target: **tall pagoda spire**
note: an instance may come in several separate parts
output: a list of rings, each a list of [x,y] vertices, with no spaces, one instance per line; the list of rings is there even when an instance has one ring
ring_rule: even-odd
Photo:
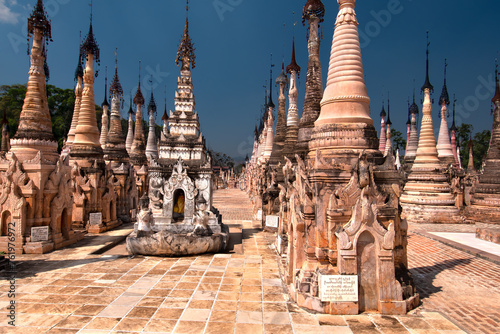
[[[111,83],[109,91],[112,98],[112,104],[110,116],[110,124],[106,144],[104,151],[106,155],[107,160],[120,160],[124,158],[128,158],[128,154],[127,154],[125,138],[122,131],[121,120],[121,103],[123,95],[123,90],[119,80],[117,50],[115,50],[115,72],[112,84]]]
[[[76,129],[78,122],[79,115],[83,90],[83,74],[84,74],[82,65],[83,59],[83,55],[81,52],[81,40],[79,46],[79,55],[77,67],[75,71],[75,79],[76,83],[75,92],[75,102],[73,114],[72,121],[68,134],[66,144],[66,148],[71,148],[75,138]],[[80,41],[81,39],[81,31],[80,33]]]
[[[379,140],[370,115],[369,105],[370,101],[365,83],[358,30],[358,23],[355,11],[355,0],[338,0],[339,8],[333,37],[327,83],[321,103],[321,112],[314,124],[314,128],[309,146],[310,155],[315,153],[316,149],[321,149],[323,154],[334,155],[337,150],[349,150],[353,156],[358,156],[360,152],[364,150],[370,154],[382,155],[379,150]],[[346,128],[352,129],[346,132]]]
[[[146,103],[142,93],[141,88],[141,63],[139,60],[139,72],[138,87],[133,102],[136,106],[136,114],[135,129],[134,138],[131,149],[130,157],[133,164],[138,166],[146,164],[145,145],[145,137],[143,127],[142,106]]]
[[[386,111],[385,110],[385,104],[383,100],[383,103],[382,110],[380,114],[381,122],[381,131],[379,143],[379,150],[383,153],[385,152],[386,142],[386,123],[385,118],[387,115]]]
[[[107,67],[106,65],[105,74],[105,97],[103,102],[101,106],[102,106],[103,111],[102,113],[101,126],[100,143],[102,148],[104,149],[107,141],[107,139],[109,128],[109,121],[108,110],[110,106],[107,99]]]
[[[87,159],[92,156],[98,158],[102,158],[103,152],[99,141],[100,137],[99,130],[97,126],[95,107],[94,89],[93,85],[96,74],[94,70],[94,59],[99,66],[100,62],[100,50],[95,38],[93,31],[93,23],[92,10],[91,8],[90,24],[88,33],[81,48],[82,55],[85,55],[85,65],[83,81],[84,86],[81,105],[78,122],[75,132],[75,140],[69,153],[74,157],[78,156]]]
[[[432,167],[438,168],[439,166],[438,152],[437,151],[432,118],[432,113],[431,94],[433,91],[433,87],[429,79],[429,48],[430,44],[428,31],[427,33],[426,56],[426,76],[424,85],[422,86],[422,90],[424,93],[423,112],[418,148],[416,153],[415,164],[426,165]]]
[[[494,228],[497,229],[500,221],[500,170],[498,167],[500,163],[500,87],[498,75],[498,63],[496,63],[495,72],[495,78],[496,84],[495,93],[492,99],[493,108],[493,121],[490,144],[486,155],[483,161],[482,173],[479,174],[478,179],[475,185],[475,190],[471,202],[472,205],[468,207],[468,218],[477,223],[478,230],[480,239],[484,239],[484,235],[491,235]],[[469,168],[473,171],[472,141],[471,141],[469,163]]]
[[[131,149],[134,137],[133,126],[134,126],[133,117],[134,113],[132,107],[132,92],[131,92],[128,115],[128,128],[126,140],[126,149],[128,154],[130,155],[131,151]]]
[[[420,135],[414,161],[412,166],[408,175],[408,182],[405,184],[403,193],[401,196],[401,204],[409,223],[456,223],[461,221],[458,208],[455,205],[455,199],[446,175],[443,171],[444,165],[439,161],[432,119],[432,111],[431,94],[433,87],[430,83],[428,70],[429,68],[429,47],[430,45],[427,33],[426,60],[426,77],[425,82],[422,88],[424,92],[424,98],[422,112],[423,113],[420,130]]]
[[[189,0],[186,0],[186,20],[185,25],[184,32],[181,39],[177,54],[176,63],[178,66],[180,61],[182,64],[181,69],[189,69],[189,67],[195,68],[195,61],[196,57],[194,53],[195,49],[189,34],[189,20],[188,16],[189,10]]]
[[[57,150],[57,143],[54,138],[52,131],[52,126],[46,93],[46,80],[44,67],[45,57],[43,50],[45,45],[51,38],[51,26],[50,22],[47,18],[42,1],[39,0],[35,6],[34,11],[28,19],[28,38],[33,37],[33,41],[30,58],[31,64],[27,88],[23,106],[20,116],[18,129],[12,141],[12,149],[21,161],[25,159],[31,159],[40,151],[49,156],[48,158],[52,160],[56,159],[58,155]]]
[[[272,79],[272,69],[275,65],[272,62],[272,53],[271,55],[270,75],[270,79],[269,86],[270,84],[269,97],[268,102],[266,107],[268,108],[267,113],[267,118],[265,121],[267,125],[267,134],[265,144],[265,149],[264,156],[268,161],[270,158],[272,153],[274,137],[273,132],[273,126],[274,122],[273,113],[275,106],[272,99],[272,88],[273,84]]]
[[[146,149],[146,157],[150,160],[151,158],[158,159],[158,154],[157,141],[155,131],[155,117],[157,109],[156,103],[154,98],[152,82],[152,78],[150,81],[151,85],[151,94],[150,101],[148,106],[149,116],[149,130]]]
[[[308,54],[309,52],[305,89],[304,105],[301,119],[300,120],[297,145],[296,152],[300,155],[305,155],[308,149],[308,143],[311,138],[312,129],[320,113],[321,108],[320,103],[323,96],[322,71],[320,56],[320,50],[321,36],[319,30],[320,24],[323,20],[325,13],[325,9],[321,0],[308,0],[303,9],[303,13],[302,17],[304,26],[307,19],[308,23]]]
[[[390,100],[388,96],[388,108],[387,113],[386,132],[386,145],[384,151],[384,156],[387,156],[388,154],[392,154],[392,150],[391,131],[391,127],[392,123],[390,117]]]
[[[439,101],[440,106],[441,104],[441,121],[440,128],[437,145],[438,155],[439,159],[446,165],[454,161],[454,156],[451,144],[450,139],[447,121],[448,112],[447,107],[450,103],[446,80],[447,65],[447,61],[445,58],[444,71],[444,82],[441,95]]]
[[[298,136],[298,132],[299,120],[297,103],[298,93],[297,81],[297,77],[301,70],[300,66],[296,63],[295,44],[294,38],[293,36],[292,49],[292,55],[290,64],[286,68],[286,72],[290,74],[290,84],[288,97],[289,101],[289,105],[287,119],[287,129],[285,145],[285,155],[290,159],[294,159],[295,147]]]
[[[454,156],[455,164],[456,166],[460,166],[459,155],[457,151],[456,131],[457,129],[455,123],[455,115],[456,99],[454,94],[453,99],[453,103],[452,120],[452,124],[450,128],[451,136],[451,141],[452,151]]]
[[[409,139],[407,143],[407,149],[405,153],[405,163],[413,163],[414,159],[415,159],[418,146],[418,142],[419,138],[417,127],[417,115],[419,114],[419,110],[418,106],[415,101],[415,88],[413,94],[413,102],[409,108],[410,115],[411,119],[410,128],[410,134]]]
[[[279,96],[278,111],[275,134],[273,142],[273,146],[271,156],[271,163],[276,165],[282,160],[284,147],[286,138],[287,127],[286,100],[285,91],[288,84],[288,78],[285,73],[284,58],[282,64],[282,70],[280,74],[276,79],[276,83],[279,87],[280,92]],[[281,180],[282,178],[282,171],[278,170],[278,179]]]

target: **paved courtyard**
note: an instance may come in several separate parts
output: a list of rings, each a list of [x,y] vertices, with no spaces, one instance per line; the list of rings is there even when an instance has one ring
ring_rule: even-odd
[[[250,202],[243,191],[235,190],[220,190],[215,193],[214,204],[221,212],[224,222],[230,226],[231,236],[230,252],[222,254],[178,258],[128,257],[122,243],[108,250],[101,247],[105,243],[110,248],[130,232],[130,226],[98,236],[88,236],[75,246],[44,255],[21,255],[16,257],[17,267],[15,291],[16,327],[8,326],[9,283],[4,276],[0,281],[0,333],[109,333],[132,332],[157,333],[364,333],[500,333],[500,265],[430,238],[424,232],[431,230],[449,232],[471,232],[471,226],[412,227],[409,236],[408,258],[422,301],[420,307],[407,315],[390,317],[371,314],[352,316],[337,316],[313,314],[300,309],[290,302],[280,280],[279,259],[271,246],[273,234],[261,231],[252,219]]]

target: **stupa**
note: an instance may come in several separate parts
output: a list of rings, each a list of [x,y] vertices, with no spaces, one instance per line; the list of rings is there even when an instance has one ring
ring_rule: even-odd
[[[181,75],[178,79],[178,89],[175,95],[175,109],[168,118],[169,128],[167,133],[163,132],[161,141],[158,146],[159,156],[149,158],[148,177],[149,177],[148,206],[143,208],[139,216],[144,215],[144,211],[151,211],[151,230],[154,234],[144,236],[140,226],[142,218],[138,217],[137,232],[127,239],[128,250],[132,253],[145,254],[144,248],[151,243],[156,244],[159,249],[149,252],[150,255],[177,255],[196,254],[206,252],[217,252],[225,249],[228,236],[226,229],[221,223],[219,213],[212,207],[213,195],[213,176],[211,160],[205,145],[205,140],[200,130],[199,118],[195,108],[191,70],[195,65],[194,49],[188,30],[189,21],[186,16],[185,28],[176,59],[177,64],[181,63]],[[167,240],[167,244],[178,243],[182,245],[172,250],[160,240]],[[205,248],[198,246],[201,241],[209,243]]]
[[[479,175],[478,180],[473,189],[473,193],[472,200],[467,212],[468,219],[477,224],[477,230],[476,234],[478,238],[499,243],[500,243],[500,171],[498,167],[500,163],[500,91],[498,73],[498,64],[495,72],[496,88],[494,97],[492,98],[493,112],[493,124],[490,143],[488,151],[484,161],[484,166],[482,171]]]
[[[321,103],[321,111],[312,130],[306,161],[296,154],[296,166],[289,160],[284,168],[285,182],[285,192],[282,196],[289,199],[286,206],[288,240],[286,280],[291,298],[300,306],[319,312],[334,314],[356,314],[360,312],[371,311],[387,314],[403,314],[418,304],[418,298],[410,275],[407,269],[406,238],[407,225],[400,215],[399,198],[402,182],[401,174],[396,170],[392,149],[385,159],[379,149],[379,142],[369,111],[369,99],[364,79],[355,8],[355,0],[338,0],[339,7],[332,44],[327,84]],[[330,283],[351,281],[353,292],[359,292],[357,297],[345,297],[329,293]]]
[[[386,125],[385,118],[387,115],[386,111],[385,110],[385,105],[383,104],[382,110],[380,114],[381,122],[381,128],[379,144],[379,151],[382,151],[380,152],[385,153],[386,141]]]
[[[285,142],[286,138],[287,124],[286,99],[285,92],[288,85],[288,78],[285,73],[284,60],[282,63],[282,70],[280,74],[276,80],[276,84],[279,85],[280,95],[279,93],[278,107],[278,111],[275,134],[273,140],[273,145],[270,160],[270,165],[283,165],[283,158]],[[283,177],[282,172],[278,172],[278,181],[283,183]]]
[[[47,17],[42,0],[38,0],[32,13],[28,20],[28,38],[33,40],[30,55],[31,64],[26,94],[20,116],[18,129],[10,144],[6,143],[6,135],[2,132],[2,153],[0,157],[0,251],[7,253],[45,253],[71,244],[83,238],[83,234],[74,231],[71,226],[73,206],[71,172],[66,160],[57,153],[58,145],[53,136],[51,119],[47,101],[46,88],[46,58],[45,45],[51,40],[51,24]]]
[[[299,125],[298,136],[295,151],[299,156],[304,157],[308,151],[308,142],[310,141],[314,124],[320,113],[320,103],[323,97],[322,70],[320,59],[320,49],[321,37],[319,29],[320,25],[324,18],[325,13],[325,9],[321,0],[308,0],[303,9],[303,26],[306,19],[308,22],[308,37],[307,35],[309,57],[306,78],[304,104],[302,115]]]
[[[418,148],[419,138],[417,126],[417,117],[419,113],[419,109],[415,101],[415,91],[413,94],[413,102],[409,108],[410,118],[410,133],[408,141],[404,159],[406,168],[410,169],[415,159],[417,150]]]
[[[431,93],[433,89],[429,79],[429,43],[427,43],[426,78],[422,90],[424,93],[423,112],[418,147],[414,161],[408,176],[408,181],[405,185],[403,194],[401,196],[401,204],[407,219],[409,223],[461,223],[462,220],[459,214],[459,210],[455,205],[455,199],[445,171],[445,167],[439,160],[437,151],[432,119],[432,114]]]
[[[292,48],[292,55],[290,64],[286,67],[286,71],[290,76],[290,84],[288,97],[289,99],[289,105],[287,117],[287,124],[284,154],[288,159],[295,160],[295,147],[298,138],[299,122],[298,108],[297,105],[298,93],[297,80],[301,70],[300,66],[296,63],[295,40],[293,37]]]
[[[448,115],[448,111],[447,107],[450,103],[449,95],[447,90],[446,77],[447,63],[445,58],[444,82],[442,92],[439,101],[439,105],[441,105],[441,122],[438,139],[437,146],[439,160],[445,165],[453,164],[455,160],[451,144],[447,120]]]
[[[117,215],[117,196],[115,188],[116,180],[111,168],[107,170],[100,138],[100,134],[97,124],[94,94],[94,82],[96,74],[93,61],[100,62],[100,51],[93,32],[93,16],[91,11],[89,31],[81,47],[82,58],[85,62],[83,77],[84,85],[78,118],[78,122],[75,131],[75,138],[70,150],[70,164],[72,168],[71,177],[74,184],[73,197],[74,201],[72,222],[74,227],[86,229],[90,232],[99,233],[114,228],[120,224]],[[113,155],[114,151],[111,146],[107,153]],[[108,132],[105,149],[110,141]]]

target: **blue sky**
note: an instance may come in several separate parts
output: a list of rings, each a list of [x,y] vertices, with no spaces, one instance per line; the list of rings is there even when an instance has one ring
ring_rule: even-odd
[[[494,61],[500,48],[499,27],[500,2],[492,0],[477,1],[451,0],[432,1],[428,0],[357,0],[357,10],[364,67],[373,118],[379,131],[382,96],[390,92],[392,126],[405,133],[407,116],[407,100],[412,94],[415,79],[417,105],[421,103],[420,88],[425,80],[425,57],[426,31],[430,30],[430,79],[435,88],[433,111],[435,128],[438,129],[438,102],[443,82],[444,58],[448,59],[448,89],[451,97],[457,95],[457,123],[472,123],[476,132],[491,128],[490,103],[494,87]],[[264,102],[264,84],[268,85],[271,52],[275,65],[273,82],[279,73],[285,47],[285,66],[290,62],[293,24],[294,20],[298,63],[302,68],[299,84],[299,109],[302,110],[307,64],[306,28],[301,25],[301,12],[306,0],[190,0],[190,33],[196,48],[196,67],[193,71],[194,91],[203,132],[211,149],[239,157],[251,152],[253,130]],[[108,76],[113,74],[115,48],[118,48],[118,61],[120,80],[126,94],[137,87],[138,63],[142,59],[143,91],[148,101],[150,93],[145,76],[149,73],[154,75],[155,97],[162,112],[166,87],[167,109],[174,109],[173,101],[179,69],[174,62],[185,19],[185,0],[94,0],[94,31],[101,50],[100,74],[95,83],[96,103],[101,104],[104,93],[104,68],[108,65]],[[65,88],[74,88],[73,78],[78,56],[79,33],[86,34],[89,26],[89,1],[75,0],[44,0],[52,25],[53,42],[48,48],[48,62],[51,73],[50,84]],[[29,61],[26,51],[26,21],[34,6],[35,0],[0,0],[0,84],[26,83]],[[323,0],[327,12],[322,27],[323,34],[321,58],[325,86],[335,19],[338,11],[337,0]],[[274,100],[277,101],[277,88],[273,86]],[[129,109],[126,104],[122,116]]]

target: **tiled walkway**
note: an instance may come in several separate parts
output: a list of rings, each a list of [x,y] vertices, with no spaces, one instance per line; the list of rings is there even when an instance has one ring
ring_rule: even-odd
[[[500,289],[499,266],[419,235],[410,234],[409,251],[410,266],[422,295],[422,305],[407,316],[387,317],[376,315],[343,316],[315,315],[300,309],[290,302],[281,284],[276,253],[269,245],[274,235],[259,230],[257,225],[252,222],[250,203],[245,194],[237,190],[221,190],[216,192],[214,201],[230,228],[234,240],[231,253],[178,258],[128,257],[122,245],[101,255],[89,255],[89,247],[57,251],[50,254],[18,256],[16,288],[16,329],[7,325],[7,313],[9,284],[4,278],[0,282],[0,333],[116,333],[120,332],[193,333],[316,333],[463,333],[460,328],[470,333],[497,333],[500,325]]]

